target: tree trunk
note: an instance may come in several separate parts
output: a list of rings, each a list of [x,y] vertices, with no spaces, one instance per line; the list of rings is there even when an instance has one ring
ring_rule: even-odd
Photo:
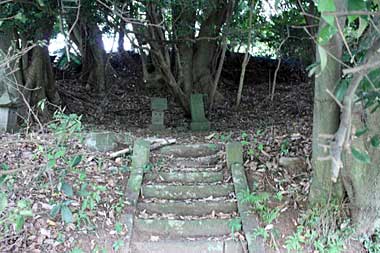
[[[357,105],[356,110],[352,116],[352,123],[353,133],[357,129],[369,128],[369,130],[364,136],[354,137],[351,143],[351,147],[363,152],[367,152],[371,159],[371,164],[366,164],[355,160],[349,149],[344,153],[343,160],[344,168],[341,173],[345,189],[349,198],[351,214],[353,222],[356,226],[355,233],[360,234],[365,233],[370,235],[373,234],[375,229],[380,227],[380,149],[373,147],[370,143],[370,139],[376,135],[380,135],[380,110],[370,114],[371,109],[364,110],[361,105]],[[362,121],[366,118],[366,122]]]
[[[331,179],[332,175],[332,169],[331,160],[324,160],[322,159],[329,156],[329,149],[321,145],[330,145],[324,136],[333,136],[337,130],[339,126],[340,109],[334,100],[325,90],[333,92],[341,78],[341,64],[328,55],[327,58],[327,64],[323,71],[316,76],[315,81],[314,108],[313,117],[312,154],[313,176],[310,190],[309,201],[311,205],[327,203],[331,198],[342,200],[344,192],[342,184],[339,179],[337,183],[333,183]],[[323,46],[325,50],[329,52],[338,59],[342,59],[342,52],[343,42],[339,34],[335,34],[327,44]],[[345,8],[345,0],[335,0],[338,11],[344,11],[340,8]],[[321,20],[320,26],[320,30],[327,24]],[[339,21],[342,25],[346,20],[342,16]],[[317,52],[317,60],[319,60],[319,52]]]
[[[102,38],[102,34],[97,24],[90,21],[84,17],[79,19],[73,32],[71,35],[71,38],[79,48],[82,58],[82,74],[81,78],[82,84],[86,86],[89,90],[91,88],[98,91],[104,91],[106,88],[106,53],[104,49],[104,44]]]
[[[25,84],[23,92],[28,101],[31,106],[35,105],[43,99],[47,98],[49,102],[54,104],[59,105],[61,101],[58,93],[56,87],[55,79],[47,45],[43,45],[37,46],[29,53],[29,58],[30,60],[24,72],[25,80]],[[50,37],[53,30],[54,22],[48,22],[44,25],[37,29],[35,35],[34,40],[39,41],[43,40],[49,43]]]
[[[123,19],[122,21],[121,19],[119,27],[119,31],[118,34],[119,32],[118,45],[118,50],[119,54],[124,55],[125,51],[124,46],[125,29],[126,23]]]

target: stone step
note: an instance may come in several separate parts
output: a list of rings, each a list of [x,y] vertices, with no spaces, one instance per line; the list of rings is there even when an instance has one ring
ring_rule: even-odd
[[[223,176],[224,178],[223,172],[209,172],[205,171],[207,172],[171,172],[147,173],[144,175],[144,179],[150,181],[167,182],[190,183],[214,183],[223,181]]]
[[[142,195],[146,198],[170,199],[173,200],[198,199],[207,198],[211,196],[215,198],[218,197],[228,196],[232,192],[235,190],[232,184],[214,185],[196,185],[192,186],[186,185],[169,185],[159,184],[157,185],[146,185],[142,186]]]
[[[153,202],[149,203],[139,202],[137,208],[141,211],[145,210],[149,214],[155,213],[160,214],[165,214],[170,213],[179,216],[198,216],[207,215],[215,211],[215,213],[231,213],[237,211],[237,203],[233,201],[208,201],[204,202],[194,202],[190,203],[182,202],[173,202],[159,203]]]
[[[231,219],[213,219],[191,220],[164,219],[160,220],[156,219],[135,219],[134,226],[135,232],[142,238],[149,239],[153,236],[162,239],[177,239],[181,238],[183,239],[191,237],[191,238],[208,237],[218,237],[228,235],[232,232],[229,226]]]
[[[221,166],[211,165],[212,166],[208,166],[190,167],[175,167],[166,166],[161,168],[160,171],[161,172],[171,172],[169,173],[178,172],[215,172],[222,171],[222,167]]]
[[[176,157],[193,157],[193,158],[197,157],[208,156],[216,154],[220,149],[221,151],[221,145],[211,144],[176,144],[178,145],[173,145],[164,147],[159,150],[160,153]]]
[[[246,243],[238,241],[230,240],[203,240],[191,241],[187,240],[181,241],[172,241],[167,240],[154,242],[150,241],[142,242],[132,242],[132,251],[130,252],[137,253],[199,253],[246,253]]]
[[[213,165],[216,165],[219,161],[220,159],[218,155],[210,155],[212,156],[208,156],[196,158],[175,158],[171,159],[168,161],[169,165],[169,167],[192,167],[196,168],[205,167]]]

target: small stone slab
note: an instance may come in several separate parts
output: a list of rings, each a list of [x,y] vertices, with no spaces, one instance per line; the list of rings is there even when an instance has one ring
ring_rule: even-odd
[[[248,249],[249,253],[261,252],[265,252],[264,241],[260,238],[256,238],[254,235],[254,230],[260,227],[259,219],[258,219],[257,215],[253,213],[252,206],[238,197],[238,209],[240,216],[242,220],[243,229],[245,234],[248,245]],[[243,164],[243,149],[241,144],[237,142],[227,144],[227,163],[230,169],[231,169],[235,192],[236,196],[239,196],[239,193],[244,191],[249,190],[248,182],[245,174],[245,170]]]
[[[222,185],[206,185],[208,186],[201,185],[197,186],[175,185],[147,185],[143,186],[142,191],[144,198],[151,198],[170,199],[174,200],[197,199],[206,198],[211,196],[216,197],[221,197],[228,196],[234,189],[232,184],[224,184]]]
[[[152,130],[163,130],[165,129],[164,120],[164,111],[167,110],[167,99],[165,98],[159,98],[155,97],[151,99],[152,118],[151,123],[152,124],[148,127]]]
[[[140,211],[144,210],[148,213],[153,214],[153,213],[162,214],[173,214],[179,216],[200,216],[209,214],[215,211],[215,213],[231,213],[237,211],[237,203],[230,201],[218,201],[196,202],[187,203],[182,201],[180,202],[171,202],[161,203],[151,202],[149,203],[139,202],[137,206]]]
[[[164,111],[168,109],[167,99],[166,98],[162,98],[154,97],[152,98],[151,99],[151,109],[155,111]]]
[[[204,94],[192,94],[191,97],[190,106],[192,119],[191,126],[191,130],[194,131],[209,131],[210,127],[210,123],[205,116],[204,102],[203,97],[204,99]]]
[[[118,133],[106,131],[102,132],[91,132],[86,135],[84,142],[87,148],[91,150],[91,151],[102,152],[106,152],[115,150],[118,146],[118,144],[130,145],[133,144],[134,138],[132,134],[127,132],[128,133]]]
[[[164,147],[160,149],[160,153],[176,157],[197,157],[208,156],[216,154],[221,148],[221,146],[214,144],[176,144],[178,145],[173,145]]]
[[[245,252],[242,247],[242,243],[240,241],[226,240],[210,240],[184,241],[164,240],[166,241],[150,242],[133,242],[134,253],[243,253]]]
[[[6,107],[0,107],[0,132],[15,132],[17,129],[17,112],[16,108]]]
[[[230,234],[231,232],[229,225],[232,219],[213,219],[191,220],[168,220],[146,219],[135,219],[135,228],[140,234],[143,233],[147,235],[164,237],[166,239],[173,239],[191,237],[200,237],[221,236]]]
[[[222,172],[160,172],[158,173],[149,173],[145,174],[144,179],[150,181],[154,180],[160,182],[167,182],[190,183],[214,183],[223,181],[224,176]]]

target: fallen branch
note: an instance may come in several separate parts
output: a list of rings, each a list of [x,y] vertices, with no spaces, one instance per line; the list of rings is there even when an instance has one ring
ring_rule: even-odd
[[[165,146],[174,144],[176,143],[176,139],[155,138],[154,138],[148,138],[144,140],[151,142],[150,151],[155,150]],[[125,154],[129,154],[134,150],[131,148],[127,148],[111,153],[110,156],[111,158],[115,158]]]

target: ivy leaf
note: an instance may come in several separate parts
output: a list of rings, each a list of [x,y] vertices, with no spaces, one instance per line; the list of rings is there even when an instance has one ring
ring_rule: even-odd
[[[359,137],[363,135],[368,132],[368,128],[366,126],[365,128],[356,130],[355,135],[357,137]]]
[[[54,218],[57,216],[61,208],[61,205],[57,204],[56,206],[55,204],[50,212],[50,216]]]
[[[359,162],[367,164],[371,163],[371,160],[368,154],[369,153],[363,152],[358,150],[353,147],[351,148],[351,152],[354,158]]]
[[[63,205],[61,209],[61,214],[62,220],[66,223],[72,223],[73,221],[73,216],[71,211],[68,206]]]
[[[74,168],[80,163],[82,159],[82,155],[78,155],[76,156],[71,160],[70,165],[71,168]]]
[[[20,232],[22,229],[25,223],[25,218],[23,216],[19,215],[18,215],[15,221],[15,228],[17,232]]]
[[[63,192],[66,196],[71,197],[73,196],[73,189],[71,185],[65,182],[64,183],[63,181],[62,186],[61,188]]]
[[[378,135],[376,135],[372,137],[370,143],[371,141],[371,145],[376,148],[380,147],[380,136]]]
[[[2,192],[0,194],[0,214],[8,205],[8,198],[6,193]]]
[[[356,38],[359,39],[362,35],[366,29],[368,25],[368,20],[364,18],[360,17],[359,20],[359,27],[357,31]]]

